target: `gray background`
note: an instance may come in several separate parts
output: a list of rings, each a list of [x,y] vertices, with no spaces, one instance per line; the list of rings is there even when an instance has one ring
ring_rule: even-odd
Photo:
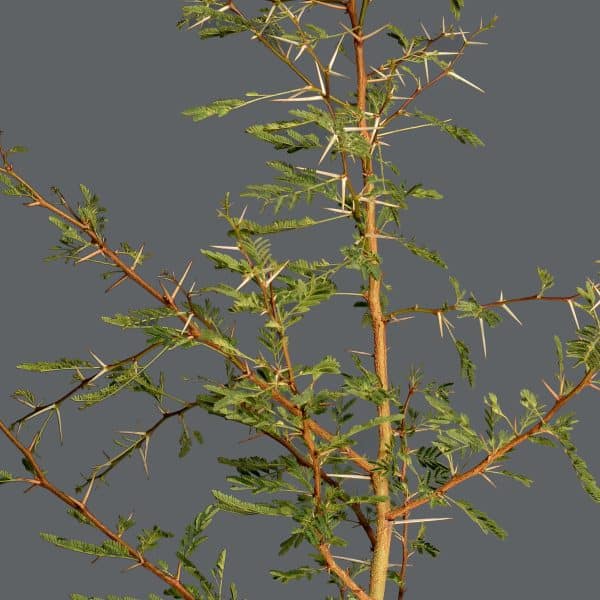
[[[227,190],[235,197],[245,184],[270,180],[264,161],[274,157],[270,148],[241,133],[247,125],[276,115],[268,104],[196,125],[179,115],[187,107],[250,90],[275,90],[295,81],[247,36],[205,42],[175,29],[180,2],[3,0],[0,9],[0,128],[6,131],[5,143],[26,144],[32,151],[17,163],[43,191],[56,184],[73,200],[80,181],[97,191],[109,209],[109,241],[145,242],[153,257],[142,271],[150,279],[164,269],[180,272],[189,258],[195,259],[194,277],[202,284],[221,279],[199,255],[198,248],[224,242],[226,228],[215,219],[218,203]],[[458,70],[487,89],[485,97],[455,82],[444,81],[420,106],[475,130],[488,145],[473,151],[429,129],[397,139],[392,156],[408,180],[440,189],[447,198],[439,203],[415,203],[404,218],[403,229],[442,253],[455,276],[482,301],[537,291],[536,266],[547,266],[557,277],[556,293],[568,294],[595,272],[598,208],[596,197],[597,141],[595,38],[600,6],[573,0],[565,10],[542,2],[468,1],[463,21],[466,29],[498,12],[500,26],[486,38],[491,45],[471,50]],[[529,446],[518,450],[512,466],[536,479],[531,491],[505,480],[495,490],[482,481],[471,482],[454,497],[468,498],[496,518],[510,533],[505,542],[484,535],[462,515],[430,529],[432,541],[442,549],[439,559],[415,557],[409,575],[410,599],[425,599],[444,592],[451,598],[591,597],[597,584],[596,560],[600,510],[581,490],[562,451]],[[21,361],[85,355],[90,348],[105,359],[116,359],[141,346],[143,339],[105,326],[96,317],[151,303],[129,283],[107,296],[94,266],[72,267],[40,261],[57,237],[45,214],[4,199],[0,217],[3,359],[0,365],[3,419],[10,420],[22,412],[8,396],[17,387],[28,387],[48,401],[67,388],[66,379],[28,374],[13,368]],[[110,522],[134,509],[140,526],[159,525],[176,533],[211,498],[209,489],[228,485],[215,457],[274,451],[262,440],[245,442],[248,431],[198,412],[191,419],[207,440],[182,461],[176,459],[178,428],[168,424],[157,436],[150,448],[151,480],[146,479],[138,459],[125,463],[95,495],[92,506]],[[143,595],[163,588],[141,569],[121,575],[119,563],[104,560],[91,566],[86,558],[50,548],[37,537],[40,530],[95,539],[65,515],[63,506],[43,493],[6,486],[0,496],[3,561],[0,570],[3,593],[12,598],[68,598],[69,593]],[[479,416],[483,394],[494,390],[509,407],[518,404],[518,389],[527,386],[543,395],[540,378],[553,378],[552,334],[572,337],[574,327],[566,305],[519,306],[523,329],[510,320],[488,334],[489,358],[482,360],[476,323],[459,321],[461,336],[471,342],[479,369],[476,389],[457,388],[456,404]],[[229,547],[229,571],[245,598],[324,597],[323,580],[281,588],[268,576],[268,569],[307,563],[302,551],[280,560],[276,555],[286,522],[221,515],[209,530],[210,538],[197,557],[208,568],[220,547]],[[69,490],[111,444],[114,430],[147,427],[155,418],[149,399],[125,395],[83,413],[69,404],[63,412],[66,441],[60,448],[52,431],[43,445],[45,464],[54,480]],[[411,364],[424,365],[429,379],[457,378],[455,352],[448,340],[440,341],[434,320],[422,317],[391,329],[391,374],[394,382],[402,382]],[[309,317],[292,342],[295,361],[308,361],[314,350],[335,353],[348,367],[347,348],[366,348],[369,338],[349,300],[338,298]],[[439,303],[452,297],[445,273],[392,246],[384,247],[386,279],[393,284],[392,306]],[[447,1],[378,2],[373,6],[370,28],[390,20],[414,34],[420,18],[434,31]],[[192,399],[199,384],[182,382],[182,376],[222,372],[222,364],[207,352],[200,349],[171,356],[162,364],[173,392]],[[338,222],[329,229],[278,240],[274,247],[295,256],[336,256],[336,249],[349,240],[349,228]],[[597,397],[585,393],[575,403],[581,421],[574,439],[597,474]],[[18,470],[18,459],[11,447],[0,440],[1,468]],[[248,343],[252,341],[252,326],[237,322]],[[359,557],[365,547],[357,544],[342,553]],[[347,290],[358,281],[349,274]]]

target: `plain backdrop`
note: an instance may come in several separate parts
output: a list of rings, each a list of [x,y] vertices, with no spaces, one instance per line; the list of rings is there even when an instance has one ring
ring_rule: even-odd
[[[221,279],[198,249],[227,241],[225,225],[216,215],[221,198],[230,191],[237,212],[248,202],[248,216],[258,218],[257,202],[238,200],[245,184],[271,181],[265,160],[283,157],[242,131],[250,124],[284,116],[268,103],[195,125],[180,114],[185,108],[251,90],[272,91],[298,83],[247,35],[203,42],[192,32],[178,32],[179,1],[2,0],[0,7],[0,124],[6,144],[24,144],[31,149],[16,164],[43,192],[55,184],[73,201],[82,182],[98,193],[109,211],[109,241],[145,245],[152,256],[141,272],[152,280],[164,269],[180,273],[189,259],[194,259],[193,276],[202,286]],[[439,251],[451,267],[447,273],[394,246],[384,246],[384,267],[393,306],[436,304],[452,299],[449,272],[482,301],[537,292],[536,266],[546,266],[557,278],[556,292],[567,295],[596,272],[599,208],[597,200],[598,152],[596,34],[600,5],[578,0],[561,7],[545,2],[468,1],[462,23],[466,30],[498,13],[498,27],[484,37],[490,44],[469,50],[458,71],[487,90],[485,96],[455,81],[445,81],[426,96],[419,107],[477,131],[487,144],[477,151],[428,128],[398,137],[390,155],[408,181],[443,191],[443,202],[414,202],[402,221],[402,232]],[[462,513],[429,529],[431,539],[442,551],[437,559],[415,556],[408,574],[409,599],[440,597],[475,599],[592,597],[597,586],[597,538],[600,533],[600,509],[583,492],[563,452],[529,445],[516,451],[511,467],[534,478],[532,490],[503,479],[495,489],[482,480],[471,482],[454,493],[493,515],[510,534],[506,542],[484,535]],[[69,385],[67,378],[31,374],[14,368],[23,361],[89,356],[89,350],[110,361],[141,347],[143,337],[106,326],[98,317],[153,303],[129,282],[107,295],[97,268],[89,264],[73,267],[41,261],[58,237],[46,214],[6,198],[0,205],[1,324],[1,418],[10,422],[24,410],[9,397],[16,388],[29,388],[45,401],[58,397]],[[198,412],[190,421],[206,438],[183,460],[177,459],[177,424],[159,430],[150,447],[150,480],[137,457],[124,463],[92,497],[92,507],[109,522],[134,510],[140,527],[160,526],[177,534],[211,498],[210,488],[227,490],[226,473],[216,457],[277,452],[262,439],[248,440],[248,430]],[[161,594],[162,584],[140,569],[125,573],[118,561],[98,561],[52,548],[39,538],[38,531],[100,540],[66,515],[64,507],[44,493],[7,485],[0,490],[0,532],[2,597],[66,599],[72,591],[92,596]],[[540,379],[553,379],[553,334],[570,340],[575,328],[566,304],[519,305],[522,328],[509,319],[488,334],[488,358],[483,359],[476,321],[455,321],[461,337],[470,342],[478,368],[475,389],[458,385],[454,401],[480,424],[483,394],[492,391],[518,413],[518,390],[527,386],[546,398]],[[267,572],[308,563],[304,547],[279,559],[277,546],[287,532],[285,521],[220,514],[208,531],[210,537],[197,556],[207,572],[221,547],[229,548],[227,573],[246,599],[323,597],[332,592],[323,578],[282,588]],[[70,403],[63,408],[64,445],[59,445],[53,421],[41,449],[50,477],[70,492],[87,470],[113,451],[116,431],[147,428],[157,416],[148,397],[124,394],[83,412]],[[293,332],[292,349],[296,363],[333,353],[351,370],[347,348],[368,349],[369,335],[349,297],[337,297],[327,306],[318,308]],[[440,340],[435,320],[424,315],[390,330],[390,371],[394,384],[404,381],[411,365],[423,366],[428,380],[458,380],[456,353],[448,339]],[[415,35],[421,20],[431,32],[449,12],[446,0],[374,1],[367,31],[389,21]],[[196,375],[223,376],[223,363],[200,348],[171,354],[161,365],[171,392],[190,400],[202,389]],[[329,227],[274,241],[277,256],[338,258],[338,247],[351,241],[349,226],[338,221]],[[574,436],[582,455],[598,475],[598,394],[585,393],[574,402],[580,421]],[[19,472],[19,459],[12,447],[0,439],[1,468]],[[243,342],[253,349],[255,321],[235,316]],[[359,558],[366,548],[358,542],[342,552]],[[169,543],[151,556],[173,561]],[[356,289],[358,278],[348,273],[345,290]],[[317,202],[307,214],[327,215]],[[337,69],[350,71],[350,63],[341,57]]]

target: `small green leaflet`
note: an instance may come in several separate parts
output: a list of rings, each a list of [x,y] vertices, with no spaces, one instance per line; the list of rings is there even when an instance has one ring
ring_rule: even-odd
[[[446,264],[437,251],[429,249],[425,247],[417,245],[411,238],[411,240],[401,237],[397,240],[413,254],[444,269],[448,268]]]
[[[396,40],[402,47],[404,49],[408,48],[409,44],[409,40],[407,36],[397,27],[388,23],[387,29],[389,30],[387,34],[391,38]]]
[[[464,8],[464,0],[450,0],[450,9],[453,15],[457,20],[460,19],[462,9]]]
[[[179,447],[178,458],[184,458],[189,453],[192,447],[192,437],[197,441],[198,445],[203,443],[203,437],[200,431],[196,430],[191,431],[192,435],[190,436],[190,432],[184,417],[180,415],[179,419],[181,427],[181,431],[179,439]]]
[[[41,532],[40,535],[44,540],[58,547],[81,553],[87,554],[99,557],[121,558],[135,560],[129,553],[125,547],[111,540],[106,540],[100,545],[90,543],[79,540],[69,539],[52,534]]]
[[[87,245],[87,243],[77,230],[73,227],[54,215],[50,215],[48,218],[50,222],[56,226],[61,232],[61,242],[65,244],[70,244],[73,242],[78,242],[83,245]]]
[[[525,476],[508,470],[503,469],[492,472],[494,473],[508,477],[518,482],[527,487],[530,487],[534,481],[532,479]]]
[[[0,470],[0,485],[14,480],[14,476],[4,470]]]
[[[471,360],[469,347],[462,341],[457,339],[455,342],[455,346],[459,355],[460,361],[460,368],[461,376],[468,381],[469,385],[473,387],[475,380],[475,365]]]
[[[455,500],[447,497],[450,501],[463,510],[468,517],[486,534],[492,533],[501,539],[505,539],[508,535],[506,531],[501,527],[485,513],[475,508],[468,502],[461,500]]]
[[[319,569],[308,566],[301,566],[297,568],[287,571],[271,570],[270,573],[273,579],[281,583],[287,583],[296,580],[305,578],[310,580],[315,574],[319,573]]]
[[[332,217],[320,220],[315,220],[310,217],[304,217],[300,219],[277,220],[263,225],[249,220],[245,220],[241,221],[238,228],[241,232],[249,234],[259,234],[259,235],[280,233],[284,231],[297,230],[315,226],[341,218],[339,217]]]
[[[466,128],[455,126],[441,120],[434,116],[426,114],[420,111],[415,111],[414,116],[423,120],[439,128],[442,132],[446,133],[461,143],[470,145],[476,147],[484,146],[483,141],[473,132]]]
[[[576,365],[585,365],[587,371],[592,372],[600,370],[600,328],[596,325],[587,325],[578,330],[578,339],[567,341],[567,356],[577,359]]]
[[[538,293],[538,297],[541,298],[546,290],[550,288],[554,285],[554,277],[545,269],[541,267],[537,267],[537,271],[539,279],[540,279],[541,287],[540,291]]]
[[[213,116],[223,117],[233,110],[245,106],[249,102],[239,99],[218,99],[207,105],[199,106],[187,109],[182,112],[182,115],[191,117],[194,122],[197,122]]]
[[[0,193],[7,196],[24,197],[29,197],[30,195],[28,190],[22,184],[18,183],[9,176],[3,173],[0,173],[0,183],[4,184],[4,188],[0,190]]]
[[[210,524],[218,509],[215,505],[208,505],[204,510],[197,514],[193,522],[186,526],[185,532],[180,542],[179,549],[179,553],[187,558],[195,551],[197,547],[205,541],[207,537],[202,535],[204,531]]]
[[[583,488],[595,502],[600,503],[600,488],[586,463],[577,453],[577,449],[566,432],[564,432],[558,435],[559,440],[564,450],[571,462],[571,464]]]
[[[106,213],[106,209],[100,205],[98,196],[94,194],[84,185],[80,183],[80,190],[84,199],[84,204],[78,204],[77,211],[79,217],[83,223],[94,231],[95,233],[100,234],[102,233],[106,224],[106,217],[103,215]]]
[[[159,320],[166,318],[177,316],[177,312],[169,307],[158,307],[154,308],[136,309],[132,310],[126,315],[118,313],[111,317],[107,316],[101,317],[104,322],[112,325],[119,326],[123,328],[142,328],[158,324]]]
[[[328,355],[317,363],[311,366],[303,366],[298,369],[297,374],[300,375],[311,375],[315,382],[321,375],[328,374],[340,374],[340,363],[335,357]]]
[[[80,369],[96,368],[93,364],[88,361],[77,359],[60,358],[55,361],[42,361],[17,364],[17,368],[24,370],[38,372],[42,373],[43,372],[66,370],[78,371]]]
[[[286,123],[294,123],[293,127],[301,124],[297,122],[280,122],[276,123],[258,124],[252,125],[245,131],[260,140],[272,144],[276,150],[285,150],[289,153],[293,153],[305,149],[317,148],[321,146],[319,139],[315,134],[302,134],[295,130],[286,127]],[[283,130],[286,133],[275,133]]]
[[[235,497],[213,489],[212,493],[218,503],[218,508],[225,511],[245,515],[255,515],[259,514],[273,516],[291,516],[293,512],[289,507],[285,506],[277,507],[261,503],[254,503],[241,500]]]
[[[444,198],[443,194],[434,189],[430,189],[424,188],[421,184],[417,184],[408,190],[406,193],[407,196],[411,196],[415,198],[424,198],[438,200]]]
[[[148,550],[157,546],[161,539],[170,538],[175,537],[171,532],[165,531],[156,525],[149,529],[145,529],[137,536],[138,542],[137,548],[139,552],[144,553]]]

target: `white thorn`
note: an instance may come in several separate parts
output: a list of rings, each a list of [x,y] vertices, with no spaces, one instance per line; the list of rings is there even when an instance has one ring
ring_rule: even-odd
[[[89,351],[89,352],[91,355],[104,370],[105,368],[106,370],[107,366],[95,353],[90,350]]]
[[[301,57],[305,50],[306,50],[307,46],[306,44],[303,44],[300,49],[295,58],[294,57],[294,61],[296,61]]]
[[[523,324],[515,314],[505,302],[501,306],[518,324],[522,326]],[[503,293],[501,289],[500,295],[499,302],[504,302]]]
[[[362,41],[364,41],[376,35],[382,31],[388,28],[388,25],[386,24],[375,30],[369,34],[362,36]]]
[[[482,341],[483,351],[484,357],[487,357],[487,351],[485,333],[483,318],[480,317],[478,320],[479,320],[480,330]]]
[[[337,134],[334,133],[331,137],[329,142],[323,152],[317,164],[321,164],[333,146],[335,142],[337,139]]]
[[[337,72],[337,71],[330,70],[328,71],[330,76],[334,76],[342,78],[349,79],[349,76],[345,74]]]
[[[202,25],[202,24],[210,19],[210,16],[207,16],[188,27],[188,31],[192,29]]]
[[[286,43],[297,46],[300,46],[300,43],[298,41],[292,40],[279,36],[269,36],[271,37],[278,40],[283,42]]]
[[[377,115],[374,121],[372,135],[371,133],[370,144],[372,145],[377,134],[379,127],[381,118],[380,115]]]
[[[323,207],[323,209],[332,212],[336,213],[350,216],[353,214],[352,211],[348,210],[344,210],[336,208],[328,207]]]
[[[315,61],[315,66],[317,74],[322,95],[325,96],[327,94],[324,80],[323,79],[319,65]]]
[[[554,399],[557,403],[560,399],[560,397],[551,387],[543,378],[542,380],[543,384],[549,392]]]
[[[312,96],[308,96],[296,98],[278,98],[270,100],[273,102],[302,102],[309,101],[322,100],[324,96],[320,95],[314,95]]]
[[[569,305],[573,318],[577,327],[577,329],[580,329],[580,324],[579,324],[574,305],[571,299],[567,300],[567,301]]]
[[[334,478],[356,479],[360,479],[369,480],[372,478],[370,476],[355,474],[343,474],[331,473],[327,473],[328,476]]]
[[[428,40],[430,40],[432,39],[429,33],[425,27],[423,23],[420,23],[420,25]]]
[[[273,4],[266,17],[265,20],[263,27],[258,33],[257,35],[253,35],[250,39],[255,39],[259,36],[261,36],[266,29],[269,23],[269,21],[277,5]]]
[[[343,556],[336,555],[332,555],[333,558],[340,560],[344,560],[350,562],[368,565],[372,563],[369,561],[352,558]]]
[[[398,70],[399,69],[395,69],[395,74],[396,76],[400,81],[404,87],[406,87],[406,83],[403,76]]]
[[[135,270],[142,256],[143,251],[145,244],[142,244],[139,249],[135,257],[131,267],[132,270]]]
[[[238,246],[220,245],[211,245],[210,247],[218,249],[228,250],[239,251],[239,247]]]
[[[85,506],[87,503],[92,490],[93,484],[94,484],[96,475],[93,473],[89,484],[86,492],[81,502]]]
[[[171,296],[174,299],[180,290],[182,286],[184,281],[188,274],[191,268],[192,264],[192,260],[190,260],[187,265],[185,270],[183,274],[179,280]]]
[[[361,40],[361,38],[350,29],[343,23],[340,22],[339,25],[348,33],[353,36],[356,40],[360,42]]]
[[[437,314],[438,323],[440,336],[442,338],[444,337],[443,330],[443,316],[441,311],[438,311]]]
[[[341,180],[341,188],[342,206],[342,210],[345,210],[346,206],[345,205],[346,192],[347,180],[347,176],[343,176]]]
[[[460,81],[480,92],[485,94],[485,90],[484,90],[472,82],[458,74],[454,71],[450,70],[449,72],[448,70],[448,76],[455,79]]]
[[[98,248],[89,254],[77,260],[75,264],[79,264],[86,261],[103,252],[102,249]]]
[[[244,279],[236,289],[236,291],[238,291],[244,287],[248,282],[252,280],[252,275],[249,275],[244,278]]]
[[[492,487],[496,488],[496,485],[485,473],[481,472],[480,474]]]
[[[185,333],[191,322],[195,314],[191,313],[190,314],[186,320],[184,325],[180,332],[181,334]]]
[[[452,330],[454,326],[446,316],[443,316],[443,321],[450,336],[452,340],[456,343],[456,339]]]
[[[330,60],[328,64],[328,70],[331,71],[331,68],[332,69],[344,39],[345,35],[346,34],[342,34],[338,43]]]
[[[314,172],[320,175],[331,177],[333,179],[340,179],[344,177],[344,175],[342,174],[335,173],[322,170],[314,170]],[[299,167],[301,166],[297,167],[299,170],[309,170],[309,168],[307,167]]]
[[[273,273],[265,283],[267,286],[271,284],[276,278],[286,267],[290,261],[288,260],[287,260]]]
[[[414,319],[415,317],[411,315],[412,316],[399,317],[395,317],[388,322],[393,323],[409,320]]]
[[[119,286],[122,283],[128,278],[128,274],[123,274],[121,277],[108,287],[105,291],[105,293],[107,293]]]
[[[430,522],[443,521],[452,519],[452,517],[441,517],[437,518],[423,518],[419,519],[417,518],[411,519],[397,520],[393,521],[393,525],[408,524],[417,523]]]

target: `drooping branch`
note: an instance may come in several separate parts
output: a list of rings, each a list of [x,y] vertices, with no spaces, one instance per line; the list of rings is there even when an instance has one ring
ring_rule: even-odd
[[[138,565],[152,573],[173,589],[185,600],[195,600],[194,596],[179,579],[169,574],[149,560],[139,551],[122,538],[119,534],[112,530],[87,507],[87,494],[83,502],[59,488],[50,481],[41,467],[31,449],[24,445],[4,422],[0,419],[0,430],[8,440],[21,454],[28,464],[35,475],[35,478],[28,480],[32,485],[46,490],[56,497],[62,502],[77,512],[88,523],[125,550],[131,559],[135,560]]]
[[[149,352],[161,345],[158,343],[154,343],[144,348],[140,351],[121,360],[111,363],[99,368],[98,372],[84,378],[75,386],[54,401],[35,407],[32,410],[16,420],[10,425],[11,429],[19,428],[24,423],[50,410],[57,410],[61,404],[81,390],[90,385],[101,376],[109,373],[119,367],[131,362],[135,362]]]

